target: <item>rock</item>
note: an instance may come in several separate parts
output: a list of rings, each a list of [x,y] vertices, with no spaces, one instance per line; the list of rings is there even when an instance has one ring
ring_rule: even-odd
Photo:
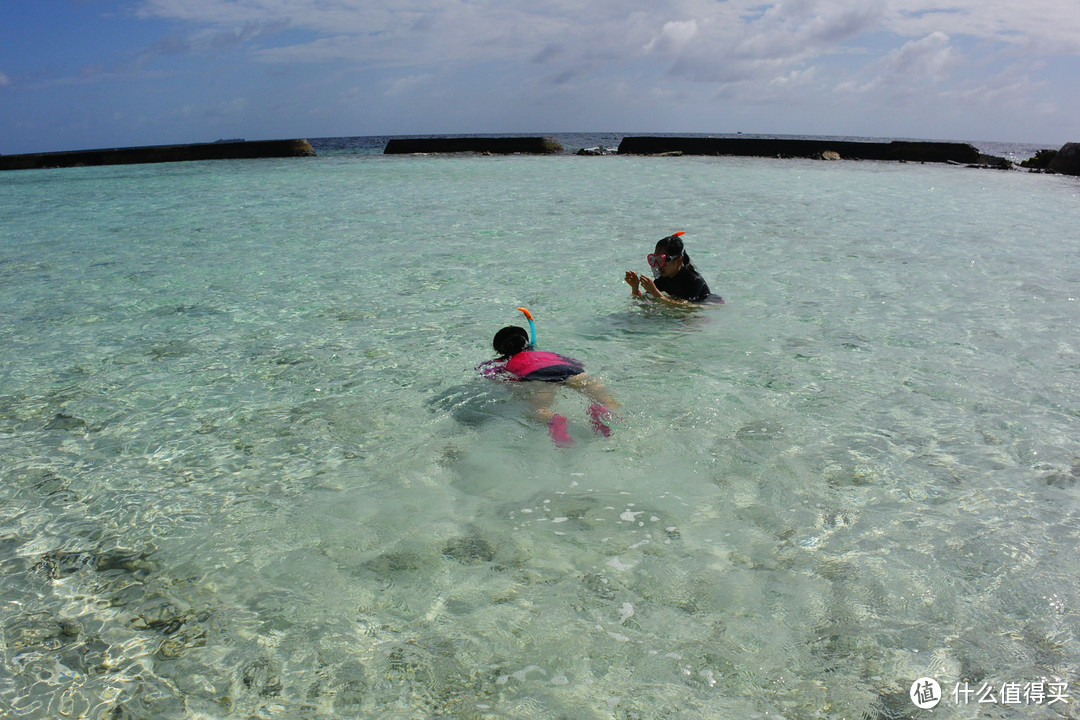
[[[602,145],[592,148],[582,148],[577,151],[576,154],[582,156],[597,156],[615,154],[616,150],[613,148],[609,148]]]
[[[1001,157],[981,154],[975,163],[971,165],[973,167],[995,169],[1008,170],[1013,168],[1013,163],[1005,158]]]
[[[143,630],[151,629],[159,631],[166,635],[170,635],[178,631],[188,619],[187,615],[172,605],[166,602],[162,602],[156,606],[145,611],[132,619],[131,626],[136,629]]]
[[[42,555],[32,569],[41,573],[50,580],[61,579],[84,570],[103,572],[113,570],[124,571],[141,580],[148,576],[153,567],[148,558],[148,553],[144,551],[115,549],[101,552],[93,551],[82,552],[78,551],[55,550]]]
[[[1020,163],[1022,167],[1035,170],[1046,170],[1057,155],[1057,150],[1047,149],[1042,149],[1037,152],[1035,156]]]
[[[481,536],[474,532],[468,535],[451,540],[442,550],[442,554],[447,557],[452,558],[465,565],[477,564],[494,561],[496,554],[495,548]]]
[[[44,427],[48,430],[54,430],[75,431],[86,427],[86,422],[80,418],[63,413],[57,413]]]
[[[562,144],[550,137],[430,137],[428,138],[394,138],[389,140],[384,150],[384,154],[449,153],[512,154],[555,154],[563,152]]]
[[[1071,175],[1080,175],[1080,143],[1067,143],[1058,151],[1048,167],[1049,171],[1062,174]]]
[[[275,662],[265,657],[258,657],[247,663],[239,669],[239,678],[244,688],[264,698],[276,697],[280,695],[283,689],[280,669]]]

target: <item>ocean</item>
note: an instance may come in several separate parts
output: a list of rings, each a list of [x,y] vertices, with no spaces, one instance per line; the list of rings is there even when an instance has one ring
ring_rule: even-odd
[[[790,718],[888,718],[933,717],[1062,718],[1080,701],[1080,243],[1080,179],[929,164],[696,157],[574,156],[575,148],[618,145],[619,134],[559,135],[568,153],[555,156],[381,156],[384,138],[313,139],[319,157],[17,171],[0,174],[0,716],[18,718]],[[557,448],[533,416],[530,385],[494,382],[478,373],[499,327],[524,323],[519,306],[535,315],[540,347],[578,357],[621,403],[610,438],[592,432],[586,397],[563,387],[554,408],[568,418],[573,447]],[[674,232],[723,304],[673,310],[631,298],[624,271],[644,271],[655,241]],[[1023,160],[1039,147],[974,142],[984,152]]]

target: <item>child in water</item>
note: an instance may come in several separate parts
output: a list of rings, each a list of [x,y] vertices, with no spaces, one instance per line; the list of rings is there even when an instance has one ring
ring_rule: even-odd
[[[536,338],[534,321],[528,310],[519,308],[528,317],[532,338],[523,327],[516,326],[503,327],[494,337],[493,346],[499,357],[480,365],[485,375],[500,377],[513,381],[529,381],[543,383],[533,388],[530,397],[536,416],[548,426],[551,438],[557,447],[568,447],[574,443],[568,431],[568,419],[563,415],[555,413],[551,410],[555,397],[555,384],[562,384],[580,391],[593,401],[589,408],[593,429],[607,438],[612,430],[607,423],[612,419],[612,410],[619,408],[619,403],[613,398],[599,379],[588,375],[580,361],[557,353],[535,350]]]
[[[690,260],[689,256],[685,251],[681,237],[686,233],[680,231],[657,242],[653,253],[647,256],[648,263],[653,272],[654,278],[631,271],[626,271],[625,280],[630,286],[634,297],[646,297],[668,305],[682,305],[707,302],[723,304],[723,299],[711,293],[710,288]],[[645,293],[640,290],[643,286]]]

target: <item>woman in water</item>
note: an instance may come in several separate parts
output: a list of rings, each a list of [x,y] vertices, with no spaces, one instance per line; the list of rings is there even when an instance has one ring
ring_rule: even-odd
[[[568,447],[574,443],[568,431],[568,418],[552,411],[557,383],[565,385],[583,393],[594,402],[588,407],[593,429],[607,438],[611,431],[607,423],[612,419],[612,411],[620,405],[610,394],[600,379],[591,376],[584,372],[584,365],[578,360],[557,353],[535,350],[536,338],[534,321],[528,310],[519,308],[527,316],[532,334],[518,326],[507,326],[498,331],[493,340],[493,347],[500,356],[481,365],[484,374],[509,380],[539,383],[530,389],[530,399],[536,416],[548,426],[550,436],[558,447]]]
[[[712,294],[706,282],[694,267],[685,251],[681,237],[685,232],[678,232],[657,242],[654,253],[648,255],[647,260],[653,272],[654,278],[628,270],[625,275],[625,280],[630,285],[633,297],[643,297],[642,286],[648,296],[660,302],[671,305],[681,305],[711,301],[723,303],[723,299]]]

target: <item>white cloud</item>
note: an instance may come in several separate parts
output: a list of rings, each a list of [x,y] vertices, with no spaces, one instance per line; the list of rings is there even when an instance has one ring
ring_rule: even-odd
[[[1060,54],[1069,60],[1080,54],[1080,6],[1071,0],[771,0],[566,0],[247,0],[141,0],[140,17],[183,22],[187,38],[162,51],[211,52],[220,47],[242,48],[261,63],[293,67],[308,63],[322,63],[344,76],[361,78],[357,92],[369,98],[380,92],[405,107],[409,98],[419,101],[435,76],[457,90],[447,96],[476,105],[495,102],[500,93],[506,106],[543,100],[565,108],[582,95],[601,103],[615,100],[617,86],[635,89],[619,102],[645,104],[655,94],[712,107],[743,102],[769,104],[791,99],[878,93],[872,100],[896,103],[915,92],[957,98],[989,86],[1006,63],[1019,67],[1020,85],[1039,82],[1038,60]]]
[[[414,89],[420,87],[429,83],[435,76],[429,73],[409,75],[398,79],[391,83],[385,94],[386,96],[391,97],[403,95],[410,93]]]
[[[806,66],[831,55],[850,52],[845,46],[846,41],[879,27],[883,10],[881,2],[873,1],[854,6],[832,0],[786,0],[761,12],[753,13],[749,4],[745,4],[737,16],[713,14],[695,22],[698,31],[691,42],[663,44],[671,61],[670,72],[674,76],[705,83],[768,83],[778,77],[804,71]]]
[[[804,70],[795,70],[786,75],[777,77],[770,81],[770,85],[776,88],[787,89],[807,85],[814,81],[816,74],[816,67],[811,67]]]
[[[888,18],[885,29],[907,37],[920,37],[939,30],[953,36],[962,35],[1032,46],[1048,54],[1074,55],[1080,53],[1080,8],[1074,0],[1026,0],[1022,2],[1006,0],[890,0]]]
[[[885,74],[896,76],[912,81],[924,79],[931,80],[939,80],[943,78],[953,58],[948,36],[940,32],[935,32],[918,40],[910,41],[901,47],[888,53],[883,62],[883,70]]]
[[[837,84],[833,91],[841,95],[862,94],[884,90],[904,95],[928,84],[939,83],[947,79],[949,69],[957,62],[948,36],[943,33],[935,32],[923,38],[907,42],[903,46],[892,50],[879,60],[866,66],[863,72]]]
[[[10,84],[10,80],[8,76],[2,72],[0,72],[0,87],[2,87]]]
[[[622,62],[649,57],[660,59],[681,75],[708,82],[730,82],[732,78],[770,78],[857,43],[876,44],[889,34],[896,36],[892,47],[937,33],[975,37],[1044,52],[1080,53],[1080,11],[1074,0],[889,0],[779,0],[766,5],[759,0],[593,0],[584,4],[561,0],[407,0],[391,3],[373,0],[143,0],[138,11],[140,17],[183,21],[192,25],[192,42],[202,48],[218,43],[253,43],[258,58],[267,62],[299,62],[352,61],[392,67],[435,65],[452,62],[511,62],[536,58],[544,64],[561,62],[569,69],[591,58]],[[269,35],[286,28],[310,35],[305,40],[281,33],[276,42]]]
[[[664,24],[659,34],[653,38],[644,46],[644,50],[648,53],[667,54],[679,51],[692,41],[698,33],[698,23],[694,20],[687,21],[672,21]]]

